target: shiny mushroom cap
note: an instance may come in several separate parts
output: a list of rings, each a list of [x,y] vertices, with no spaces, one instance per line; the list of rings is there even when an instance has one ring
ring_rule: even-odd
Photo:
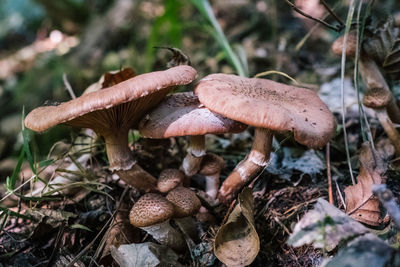
[[[292,131],[296,141],[310,147],[321,147],[327,143],[333,135],[336,128],[336,122],[333,115],[315,92],[307,89],[291,86],[265,79],[249,78],[245,78],[234,75],[222,74],[212,74],[200,80],[195,89],[201,103],[211,110],[222,115],[249,125],[261,128],[265,128],[280,132],[285,131]]]
[[[201,206],[201,202],[193,191],[187,188],[183,187],[177,187],[169,192],[166,197],[167,200],[173,204],[175,212],[174,217],[179,218],[185,217],[193,215],[197,213]]]
[[[132,225],[136,227],[144,227],[149,226],[166,221],[172,217],[174,213],[174,209],[173,205],[162,196],[158,194],[149,193],[144,195],[135,203],[130,212],[129,218]]]
[[[167,97],[165,99],[160,105],[142,119],[139,125],[139,131],[144,137],[153,138],[165,138],[178,136],[197,135],[229,133],[227,132],[235,133],[242,132],[248,127],[241,123],[232,120],[223,116],[210,111],[201,104],[196,96],[191,92],[185,92],[183,93],[177,93]]]
[[[162,193],[166,193],[178,186],[183,184],[185,177],[185,176],[183,172],[177,169],[164,169],[160,174],[158,179],[157,186],[158,190]]]
[[[353,57],[356,55],[357,45],[358,38],[355,32],[350,32],[348,35],[347,39],[346,52],[346,56],[350,56]],[[334,41],[331,48],[332,52],[337,55],[341,55],[342,53],[344,39],[344,35],[342,35]]]
[[[54,106],[44,106],[36,108],[27,115],[25,119],[25,124],[27,128],[40,132],[44,131],[58,124],[63,123],[78,127],[89,128],[101,133],[114,130],[116,128],[127,128],[136,127],[138,120],[143,117],[144,113],[149,109],[157,105],[165,96],[173,86],[187,84],[191,82],[196,76],[196,72],[191,66],[178,66],[167,70],[148,73],[137,76],[104,89],[82,95],[82,96],[67,102]]]

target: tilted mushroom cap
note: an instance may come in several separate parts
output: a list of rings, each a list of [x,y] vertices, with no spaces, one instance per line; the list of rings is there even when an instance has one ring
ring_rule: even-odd
[[[183,172],[177,169],[166,169],[161,172],[157,182],[157,187],[160,192],[165,193],[169,191],[182,184],[185,178],[185,176]]]
[[[188,188],[182,187],[177,187],[169,192],[166,197],[167,200],[173,204],[175,212],[174,217],[179,218],[185,217],[193,215],[197,213],[201,206],[201,202],[193,191]]]
[[[375,109],[383,108],[387,106],[392,100],[392,93],[388,90],[384,88],[380,87],[375,87],[377,88],[370,88],[365,94],[363,98],[363,104],[367,107]]]
[[[201,165],[199,172],[199,174],[204,175],[212,175],[220,172],[224,165],[224,161],[223,158],[213,153],[207,153],[202,160]]]
[[[310,90],[287,85],[275,82],[267,79],[245,78],[234,75],[222,74],[212,74],[202,79],[195,88],[195,92],[198,96],[201,103],[211,110],[230,118],[255,127],[266,128],[276,131],[293,131],[295,140],[300,143],[310,147],[320,147],[326,144],[332,137],[336,128],[336,123],[333,115],[321,100],[316,93]]]
[[[174,213],[174,209],[173,205],[162,196],[158,194],[148,193],[144,195],[135,203],[130,212],[129,218],[132,225],[136,227],[144,227],[149,226],[166,221],[172,217]]]
[[[354,57],[356,53],[357,45],[357,36],[355,32],[350,32],[348,35],[347,40],[346,51],[346,55]],[[342,35],[334,41],[331,48],[332,52],[337,55],[341,55],[342,53],[344,39],[344,35]]]
[[[191,67],[182,65],[167,70],[148,73],[139,75],[108,88],[82,95],[81,97],[75,99],[56,106],[44,106],[36,108],[27,115],[25,119],[25,123],[26,127],[39,132],[44,131],[60,123],[66,123],[73,126],[88,128],[103,132],[118,127],[135,127],[138,121],[148,109],[157,105],[168,92],[170,90],[162,90],[178,85],[188,84],[196,77],[196,71]]]
[[[191,92],[186,92],[184,93],[177,93],[167,97],[162,103],[143,119],[139,124],[139,131],[143,136],[153,138],[165,138],[177,136],[215,134],[227,133],[228,132],[236,133],[244,131],[247,127],[246,125],[232,120],[223,116],[212,112],[208,109],[201,105],[197,97]]]

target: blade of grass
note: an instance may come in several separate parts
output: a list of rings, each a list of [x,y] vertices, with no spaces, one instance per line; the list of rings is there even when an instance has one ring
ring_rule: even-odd
[[[289,79],[294,83],[297,85],[299,84],[296,80],[287,74],[283,72],[272,70],[268,71],[267,71],[259,73],[254,76],[254,78],[258,78],[264,76],[270,75],[273,74],[277,74],[285,77]]]
[[[351,0],[349,6],[348,14],[346,20],[345,34],[344,36],[342,52],[341,63],[341,91],[342,113],[342,121],[344,137],[346,154],[350,175],[353,185],[356,183],[354,177],[350,159],[349,147],[348,143],[347,132],[345,122],[346,124],[346,111],[344,93],[344,79],[345,73],[346,51],[346,47],[348,36],[350,29],[355,8],[355,1]]]
[[[195,5],[202,15],[208,22],[211,25],[212,33],[217,42],[221,45],[226,55],[228,62],[233,65],[237,72],[241,76],[248,76],[248,75],[238,56],[234,52],[231,47],[216,18],[210,5],[208,0],[190,0]]]

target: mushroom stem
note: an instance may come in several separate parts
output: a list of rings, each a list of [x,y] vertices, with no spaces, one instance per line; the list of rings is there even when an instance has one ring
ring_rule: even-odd
[[[206,183],[205,191],[211,198],[216,199],[218,193],[219,183],[220,172],[210,175],[206,175],[205,178],[205,185]]]
[[[391,95],[391,99],[386,106],[387,113],[392,122],[396,123],[400,123],[400,109],[397,105],[395,100],[392,95],[391,91],[386,81],[375,62],[367,56],[363,55],[362,54],[360,62],[360,70],[362,77],[368,91],[369,90],[379,88],[387,92]]]
[[[106,134],[103,135],[105,139],[107,155],[110,165],[109,169],[116,172],[120,178],[130,185],[141,191],[147,192],[152,191],[156,188],[157,180],[150,174],[141,168],[136,162],[128,145],[128,130],[121,130]]]
[[[376,114],[378,119],[380,123],[384,129],[389,139],[394,147],[396,157],[400,157],[400,135],[396,128],[394,126],[387,113],[385,109],[375,109]]]
[[[223,203],[228,204],[235,197],[243,186],[252,180],[259,171],[264,169],[267,164],[270,157],[270,153],[272,149],[273,131],[265,128],[256,128],[255,131],[253,144],[250,153],[246,157],[246,158],[239,163],[228,177],[223,183],[219,191],[218,196],[219,200]]]
[[[196,135],[194,136],[189,136],[189,146],[187,149],[187,153],[182,163],[181,167],[186,175],[190,177],[197,173],[199,171],[202,159],[205,155],[206,154],[205,149],[205,136],[203,135]]]
[[[186,243],[181,233],[170,225],[169,222],[171,220],[166,220],[166,221],[156,224],[150,226],[140,227],[138,227],[145,231],[161,244],[165,245],[169,247],[178,252],[180,252],[184,251],[186,247]]]
[[[121,130],[109,133],[110,134],[103,134],[105,140],[107,156],[110,164],[109,168],[111,171],[128,170],[132,168],[132,166],[136,164],[136,160],[134,159],[131,151],[128,144],[128,129],[124,130]]]

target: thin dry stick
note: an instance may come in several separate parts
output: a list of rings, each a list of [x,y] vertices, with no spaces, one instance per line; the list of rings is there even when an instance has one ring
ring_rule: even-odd
[[[320,0],[320,2],[325,8],[334,19],[339,23],[341,28],[344,28],[344,22],[334,13],[333,9],[330,8],[328,4],[327,4],[325,0]]]
[[[317,18],[315,18],[307,14],[298,8],[292,3],[288,0],[285,0],[286,2],[292,9],[305,17],[309,18],[310,19],[316,21],[320,23],[326,27],[333,30],[337,32],[340,32],[342,28],[341,26],[337,27],[333,26],[326,22]]]
[[[66,88],[66,89],[70,95],[72,99],[76,99],[76,96],[74,92],[73,91],[72,87],[69,82],[67,78],[66,73],[64,73],[63,76],[63,81]]]
[[[345,202],[344,198],[340,190],[340,188],[338,184],[336,179],[334,179],[336,187],[336,189],[339,195],[339,197],[341,201],[344,208],[345,209],[347,208]]]
[[[330,143],[329,141],[326,145],[326,154],[327,168],[328,186],[328,193],[329,203],[333,205],[334,205],[333,195],[332,184],[331,170],[330,157]]]

